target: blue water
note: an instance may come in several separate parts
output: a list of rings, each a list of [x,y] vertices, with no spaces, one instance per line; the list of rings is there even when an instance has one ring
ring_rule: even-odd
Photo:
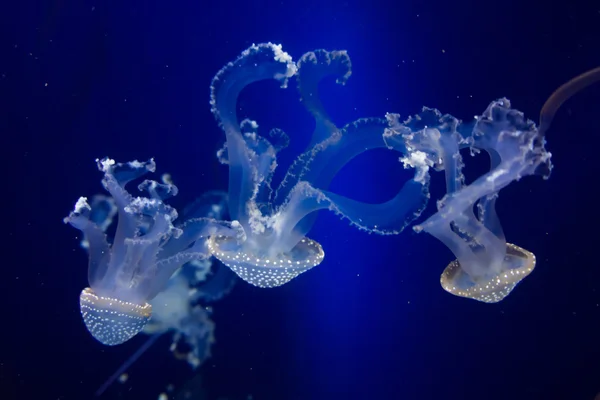
[[[216,154],[226,140],[210,112],[209,85],[216,72],[253,43],[278,42],[295,59],[314,49],[348,50],[354,72],[345,87],[325,81],[320,88],[323,104],[337,124],[392,112],[408,117],[427,105],[467,120],[482,113],[491,101],[504,96],[535,122],[547,97],[560,85],[580,73],[600,65],[600,13],[598,7],[586,2],[557,3],[508,1],[503,3],[346,1],[106,2],[52,0],[47,2],[25,1],[0,7],[0,160],[3,166],[2,207],[4,217],[0,240],[5,256],[0,269],[1,338],[0,353],[0,399],[79,400],[94,398],[94,392],[147,339],[141,335],[118,347],[105,347],[90,336],[80,318],[78,295],[87,284],[87,261],[78,232],[61,223],[79,196],[100,193],[100,175],[93,160],[107,156],[122,161],[155,157],[159,174],[170,172],[181,193],[169,203],[179,210],[207,190],[227,190],[227,167],[218,163]],[[600,391],[600,271],[597,260],[599,213],[598,208],[600,84],[578,93],[560,109],[546,138],[555,168],[549,180],[529,176],[502,190],[497,206],[508,240],[537,254],[537,268],[502,302],[490,305],[450,295],[439,286],[440,273],[455,256],[434,237],[407,229],[401,235],[381,236],[359,231],[331,213],[321,212],[309,236],[323,246],[327,255],[323,263],[279,288],[261,289],[239,280],[228,295],[211,304],[216,338],[209,357],[195,370],[169,352],[170,338],[161,338],[129,369],[127,382],[111,385],[99,399],[156,399],[162,391],[171,399],[234,399],[447,399],[474,400],[593,399]],[[255,83],[242,93],[237,107],[266,127],[281,127],[292,140],[279,159],[283,171],[308,144],[314,123],[303,108],[294,84],[282,91],[275,82]],[[394,195],[409,176],[395,153],[379,149],[364,153],[344,167],[332,183],[331,191],[365,202],[382,202]],[[418,222],[435,213],[435,201],[445,194],[442,174],[433,175],[431,186],[432,200]],[[470,181],[489,167],[481,156],[465,174]]]

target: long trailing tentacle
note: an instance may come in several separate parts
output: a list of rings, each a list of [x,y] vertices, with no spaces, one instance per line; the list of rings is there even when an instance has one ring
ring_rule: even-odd
[[[581,74],[562,85],[552,93],[552,95],[547,99],[540,112],[539,133],[543,136],[549,128],[557,111],[563,103],[575,94],[600,80],[600,67],[598,67]]]

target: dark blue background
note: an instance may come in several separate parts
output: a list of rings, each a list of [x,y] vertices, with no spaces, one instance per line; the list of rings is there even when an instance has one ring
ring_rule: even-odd
[[[600,7],[584,1],[514,1],[495,2],[307,0],[299,1],[51,1],[4,2],[0,7],[0,160],[2,167],[2,266],[0,270],[0,399],[87,400],[109,374],[141,344],[141,337],[117,348],[107,348],[94,341],[82,325],[77,296],[86,283],[86,254],[78,247],[77,232],[61,222],[80,195],[90,196],[102,190],[94,158],[108,156],[123,161],[155,157],[159,172],[171,172],[181,192],[172,204],[180,208],[206,190],[226,188],[227,171],[214,157],[224,138],[208,109],[209,84],[216,71],[251,44],[266,41],[280,43],[295,58],[315,48],[348,49],[355,73],[345,87],[323,84],[323,100],[336,121],[343,124],[357,118],[396,112],[406,116],[426,105],[468,120],[484,110],[491,100],[505,96],[534,121],[547,96],[564,81],[600,64]],[[538,267],[503,303],[489,305],[451,296],[441,289],[438,277],[453,255],[433,237],[408,231],[393,238],[360,233],[333,215],[322,214],[310,235],[324,246],[327,256],[321,265],[280,289],[262,290],[240,282],[229,296],[214,306],[217,339],[212,358],[200,369],[211,400],[222,394],[236,399],[251,393],[254,399],[477,399],[592,399],[600,389],[599,147],[600,84],[576,96],[561,109],[547,138],[556,169],[549,181],[530,176],[502,191],[498,208],[508,240],[536,253]],[[293,145],[281,155],[283,168],[303,149],[312,126],[293,86],[283,91],[270,81],[250,87],[240,98],[240,108],[263,126],[280,126],[291,136]],[[390,197],[406,177],[394,153],[376,151],[360,156],[334,180],[333,190],[364,201],[381,201]],[[181,385],[194,374],[185,366],[171,359],[165,339],[133,366],[129,383],[110,390],[105,398],[154,399],[167,382]],[[433,196],[443,195],[443,179],[438,174],[433,180]]]

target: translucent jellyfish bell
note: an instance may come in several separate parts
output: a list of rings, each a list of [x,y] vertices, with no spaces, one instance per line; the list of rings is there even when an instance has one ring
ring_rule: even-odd
[[[144,328],[151,316],[152,308],[149,302],[162,290],[173,273],[184,263],[209,257],[203,242],[196,240],[201,236],[217,230],[206,219],[193,219],[176,228],[172,223],[177,217],[177,212],[162,201],[178,192],[175,186],[148,180],[142,182],[137,188],[148,192],[149,197],[133,197],[124,188],[129,182],[155,170],[155,161],[141,162],[135,161],[122,164],[106,158],[98,161],[98,167],[104,173],[103,186],[112,195],[112,200],[100,200],[92,203],[95,207],[90,206],[84,196],[78,200],[73,211],[64,221],[83,232],[89,255],[88,279],[90,286],[82,291],[80,297],[80,308],[85,325],[94,338],[106,345],[117,345],[129,340]],[[117,208],[118,222],[114,238],[110,244],[104,231],[114,213],[112,206]]]
[[[382,204],[365,204],[327,191],[329,184],[340,169],[353,158],[367,150],[387,147],[381,136],[387,126],[387,121],[382,119],[360,119],[340,129],[331,121],[319,99],[318,84],[325,76],[334,76],[340,84],[344,84],[351,74],[350,59],[345,51],[331,51],[319,50],[304,54],[297,65],[278,45],[267,43],[252,46],[218,72],[211,85],[211,109],[226,134],[226,146],[218,153],[222,162],[229,165],[229,210],[232,221],[230,234],[211,236],[208,242],[209,251],[247,282],[259,287],[273,287],[281,285],[321,263],[325,252],[317,242],[306,237],[315,220],[315,211],[329,210],[349,220],[351,224],[367,231],[383,234],[396,234],[421,213],[428,199],[428,183],[426,179],[408,181],[394,198]],[[289,139],[281,130],[273,129],[268,137],[259,135],[258,123],[247,119],[239,122],[236,113],[237,98],[242,89],[253,82],[270,79],[278,80],[284,88],[291,76],[296,76],[303,105],[315,118],[315,126],[308,149],[295,160],[275,192],[271,187],[271,180],[277,164],[277,153],[287,145]],[[404,148],[394,148],[405,153]]]
[[[481,279],[474,279],[462,268],[458,259],[451,262],[445,269],[441,276],[440,282],[442,287],[448,292],[457,296],[469,298],[488,303],[493,303],[498,302],[505,298],[515,288],[517,284],[532,272],[536,263],[536,259],[534,254],[514,244],[505,243],[506,251],[503,262],[497,275]]]

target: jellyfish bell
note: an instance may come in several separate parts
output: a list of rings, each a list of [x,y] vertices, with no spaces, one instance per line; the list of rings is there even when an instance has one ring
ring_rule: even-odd
[[[500,272],[496,275],[477,279],[473,279],[461,266],[458,260],[453,260],[445,269],[441,276],[440,282],[443,289],[452,294],[461,297],[469,298],[488,303],[495,303],[504,299],[515,288],[517,284],[531,273],[535,267],[536,259],[534,254],[514,244],[506,243],[506,255],[502,262]]]
[[[299,275],[320,264],[324,258],[324,253],[320,244],[315,241],[305,237],[296,245],[290,251],[269,256],[269,255],[259,257],[255,254],[248,252],[240,251],[238,244],[228,237],[221,235],[211,237],[208,241],[208,249],[217,259],[230,268],[241,278],[253,285],[263,288],[270,288],[283,285]]]
[[[109,346],[119,345],[129,340],[143,330],[150,318],[152,313],[152,307],[149,303],[137,304],[130,302],[120,300],[116,298],[100,296],[94,293],[92,289],[88,287],[83,290],[80,295],[80,311],[87,329],[94,338],[103,344]]]
[[[297,229],[290,229],[284,221],[290,221],[290,215],[297,209],[288,203],[277,213],[270,217],[257,218],[255,213],[250,217],[251,221],[248,227],[248,235],[240,222],[235,220],[231,222],[229,229],[222,232],[227,234],[218,234],[210,236],[206,244],[209,252],[246,282],[261,288],[271,288],[283,285],[299,275],[320,264],[324,258],[324,252],[320,244],[315,241],[304,236],[302,232]]]

